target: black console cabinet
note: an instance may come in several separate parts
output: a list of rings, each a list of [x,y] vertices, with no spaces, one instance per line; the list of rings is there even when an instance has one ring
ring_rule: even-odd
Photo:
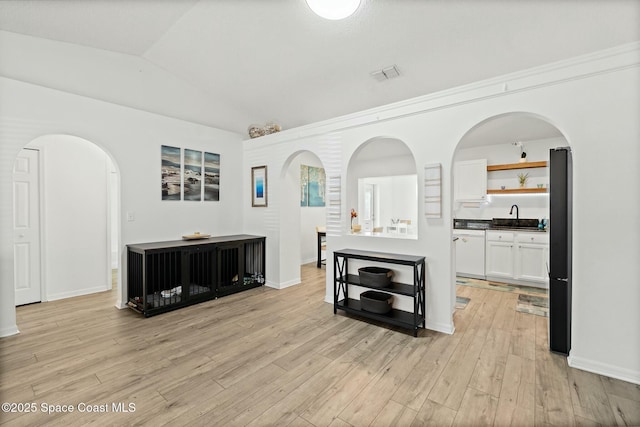
[[[128,287],[128,306],[146,316],[146,317],[244,290],[261,286],[265,283],[265,238],[260,236],[242,235],[234,235],[195,240],[185,240],[127,245]]]
[[[349,249],[334,251],[334,315],[340,310],[359,316],[386,323],[412,330],[415,338],[419,327],[425,328],[425,257],[419,256],[407,255]],[[413,284],[407,284],[392,282],[389,287],[378,287],[370,285],[362,285],[358,274],[349,274],[349,259],[371,261],[382,263],[400,265],[412,267],[413,271]],[[355,285],[393,294],[411,297],[413,301],[413,308],[412,312],[393,309],[388,314],[379,314],[361,310],[360,300],[349,298],[348,290],[349,285]]]

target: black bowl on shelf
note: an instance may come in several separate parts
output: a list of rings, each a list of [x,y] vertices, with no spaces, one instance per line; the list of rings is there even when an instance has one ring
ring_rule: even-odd
[[[380,314],[385,314],[392,310],[392,306],[393,296],[387,293],[374,291],[364,291],[360,296],[361,309],[370,312]]]
[[[393,271],[387,268],[377,267],[364,267],[358,269],[360,281],[361,284],[366,286],[387,287],[390,285],[392,276],[393,276]]]

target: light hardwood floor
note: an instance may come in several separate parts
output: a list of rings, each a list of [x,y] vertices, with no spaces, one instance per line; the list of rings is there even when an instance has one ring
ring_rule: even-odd
[[[334,313],[331,305],[324,303],[324,271],[309,265],[303,267],[303,284],[282,290],[260,288],[146,319],[130,310],[116,310],[112,292],[22,307],[17,310],[20,335],[0,339],[0,401],[37,404],[37,413],[0,413],[0,423],[8,425],[96,425],[321,426],[465,426],[469,425],[524,426],[640,425],[640,386],[568,368],[565,358],[547,352],[547,319],[514,311],[518,295],[461,286],[457,293],[471,299],[466,308],[455,313],[456,334],[449,335],[423,330],[416,339],[409,334]],[[41,413],[42,405],[74,405],[74,413]],[[109,413],[79,412],[82,404],[105,405]],[[112,403],[135,404],[135,412],[115,413]]]

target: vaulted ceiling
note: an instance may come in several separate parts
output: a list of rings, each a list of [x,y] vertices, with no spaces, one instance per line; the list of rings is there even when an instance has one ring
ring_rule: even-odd
[[[59,49],[76,49],[74,64],[60,64],[50,57],[48,74],[0,66],[0,72],[39,84],[244,134],[250,124],[275,120],[287,129],[588,53],[640,40],[640,0],[364,0],[354,16],[340,21],[327,21],[313,14],[303,0],[0,0],[0,62],[10,39],[23,36],[21,47],[33,41],[54,40]],[[152,95],[133,97],[125,85],[104,81],[105,64],[94,60],[92,51],[114,60],[110,75],[123,77],[128,64],[146,73],[139,85],[153,85]],[[395,64],[401,76],[380,82],[370,76],[372,72]],[[178,90],[162,83],[171,77],[189,90]],[[86,70],[74,79],[71,66]],[[154,81],[162,73],[169,77]]]

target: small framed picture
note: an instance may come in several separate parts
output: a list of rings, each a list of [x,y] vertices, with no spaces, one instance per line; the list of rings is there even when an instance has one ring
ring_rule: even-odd
[[[267,166],[258,166],[256,167],[252,167],[251,171],[252,185],[252,207],[267,207]]]

